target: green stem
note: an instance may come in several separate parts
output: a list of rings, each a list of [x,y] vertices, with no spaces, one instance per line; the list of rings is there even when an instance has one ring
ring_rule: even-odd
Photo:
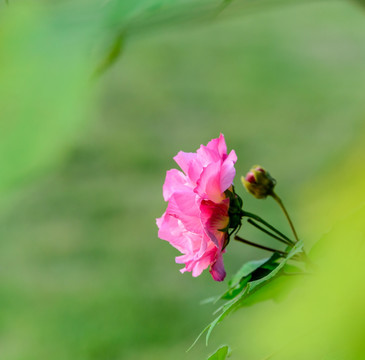
[[[287,211],[283,203],[277,194],[274,191],[270,194],[279,205],[288,221],[292,231],[297,242],[299,239],[293,224]]]
[[[249,245],[265,250],[273,252],[276,252],[284,256],[288,255],[287,254],[286,252],[280,251],[272,248],[257,244],[242,238],[236,235],[234,238],[236,240]]]
[[[293,246],[293,244],[287,241],[265,229],[256,223],[251,219],[250,218],[246,221],[257,228],[267,234],[273,238],[278,240],[283,243],[290,246]]]
[[[294,244],[294,242],[285,235],[268,223],[260,217],[252,213],[248,212],[242,210],[241,215],[244,216],[254,219],[259,222],[263,224],[270,229],[280,236],[282,238],[286,240],[292,244],[293,246]]]

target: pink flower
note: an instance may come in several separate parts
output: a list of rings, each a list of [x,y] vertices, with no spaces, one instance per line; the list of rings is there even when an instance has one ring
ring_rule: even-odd
[[[191,271],[194,277],[199,276],[208,266],[214,280],[221,281],[225,278],[225,273],[222,256],[223,249],[228,239],[228,233],[220,230],[227,228],[229,221],[228,211],[230,203],[224,192],[231,187],[235,174],[234,164],[238,158],[233,150],[227,156],[227,150],[223,134],[218,138],[212,140],[205,146],[201,145],[196,153],[185,153],[181,151],[173,158],[184,172],[174,169],[167,171],[165,182],[163,186],[163,195],[168,204],[166,211],[162,216],[156,220],[159,229],[158,236],[179,250],[184,255],[176,257],[176,262],[186,265],[180,272]]]

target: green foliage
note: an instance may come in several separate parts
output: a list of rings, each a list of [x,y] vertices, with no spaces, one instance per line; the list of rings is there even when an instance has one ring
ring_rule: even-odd
[[[259,289],[265,285],[265,287],[261,292],[270,291],[269,283],[277,277],[280,276],[284,267],[289,261],[303,252],[303,242],[299,240],[284,259],[279,254],[275,253],[268,259],[250,262],[245,264],[232,279],[229,283],[229,289],[218,299],[229,300],[218,308],[215,313],[221,312],[200,334],[193,345],[194,345],[203,333],[207,332],[206,337],[206,343],[208,344],[209,338],[214,328],[228,315],[242,306],[246,306],[246,300]],[[251,305],[261,300],[263,298],[259,297],[249,303]]]
[[[96,70],[97,75],[102,73],[110,67],[118,58],[121,54],[121,44],[124,43],[126,36],[131,37],[142,34],[148,34],[154,31],[168,28],[169,27],[199,25],[215,21],[221,16],[223,12],[229,16],[237,16],[237,14],[243,14],[247,15],[248,11],[262,10],[269,6],[282,5],[286,2],[293,5],[293,1],[287,0],[283,2],[282,0],[258,0],[254,2],[250,0],[190,0],[186,1],[182,0],[172,1],[173,0],[131,1],[125,0],[112,2],[109,12],[109,26],[112,25],[113,31],[111,32],[112,44],[106,55]],[[295,0],[294,3],[300,3],[306,0]],[[226,9],[232,8],[231,12]]]
[[[311,259],[315,264],[314,273],[308,276],[291,276],[282,278],[291,279],[295,278],[295,283],[287,297],[281,302],[247,309],[237,316],[241,316],[237,323],[245,319],[245,324],[235,329],[239,335],[229,344],[233,346],[242,345],[242,340],[251,345],[251,351],[247,352],[254,358],[262,359],[267,358],[275,360],[314,359],[358,360],[363,358],[365,348],[363,340],[365,335],[364,326],[365,315],[364,310],[365,292],[363,260],[365,256],[365,206],[363,205],[336,223],[316,244],[310,254]],[[245,358],[245,349],[238,354],[238,358]],[[275,285],[277,279],[271,284]],[[243,331],[246,326],[248,331]],[[264,286],[261,292],[265,292]]]
[[[230,355],[230,350],[229,346],[225,345],[225,346],[220,347],[215,353],[210,356],[207,360],[223,360],[227,359]]]
[[[241,283],[242,279],[246,278],[257,269],[259,268],[270,260],[270,258],[265,258],[263,259],[250,261],[244,264],[232,278],[229,282],[228,284],[230,288],[235,286]],[[273,258],[275,255],[274,253]]]

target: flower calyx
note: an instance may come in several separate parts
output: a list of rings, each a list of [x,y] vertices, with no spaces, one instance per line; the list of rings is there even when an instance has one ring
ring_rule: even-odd
[[[233,185],[231,188],[226,190],[224,193],[226,197],[230,199],[229,209],[228,210],[229,222],[226,228],[221,230],[222,231],[227,232],[229,237],[232,233],[233,233],[239,228],[240,228],[242,224],[241,220],[242,216],[242,210],[243,202],[241,198],[235,193]]]

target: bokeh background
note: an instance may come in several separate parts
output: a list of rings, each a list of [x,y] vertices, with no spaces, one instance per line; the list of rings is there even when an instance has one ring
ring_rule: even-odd
[[[229,149],[235,149],[238,156],[237,175],[244,175],[253,164],[261,164],[278,180],[277,190],[285,202],[308,249],[338,222],[364,203],[365,49],[365,15],[360,5],[345,1],[261,2],[257,7],[250,2],[236,0],[219,15],[214,12],[217,1],[190,8],[188,2],[156,1],[10,1],[0,5],[0,350],[2,360],[78,359],[99,360],[205,359],[221,343],[231,343],[234,359],[262,360],[269,350],[260,330],[271,312],[283,312],[279,305],[268,302],[240,310],[215,330],[207,348],[202,340],[189,353],[185,352],[205,325],[211,321],[214,307],[200,304],[201,300],[221,292],[227,285],[214,282],[208,272],[197,278],[180,274],[173,258],[179,253],[167,243],[158,239],[155,220],[165,209],[161,190],[166,170],[176,166],[171,158],[180,150],[193,151],[223,132]],[[252,200],[236,179],[236,187],[248,210],[258,213],[288,233],[288,226],[274,202]],[[264,257],[268,254],[231,242],[224,257],[228,278],[248,259]],[[241,231],[247,238],[270,245],[271,241],[246,225]],[[356,330],[361,340],[361,322]],[[354,359],[361,358],[356,349]]]

